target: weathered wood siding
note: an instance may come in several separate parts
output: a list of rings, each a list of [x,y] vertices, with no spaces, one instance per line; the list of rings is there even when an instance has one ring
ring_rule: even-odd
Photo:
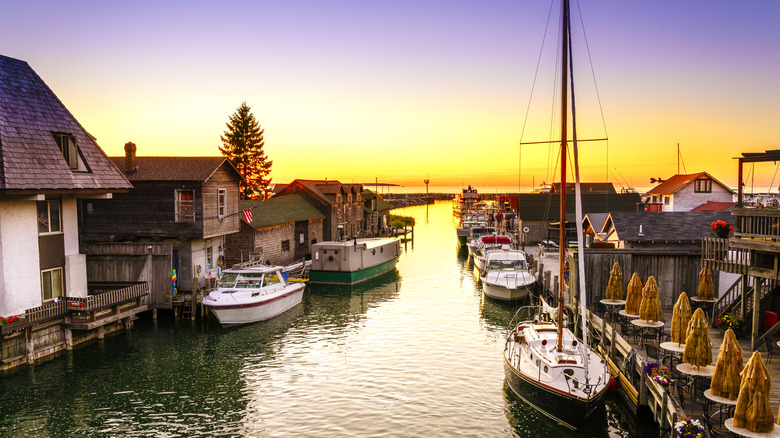
[[[624,250],[620,249],[608,250],[586,249],[584,253],[585,261],[586,289],[588,294],[589,305],[598,303],[605,295],[611,268],[616,261],[620,264],[623,275],[623,293],[625,298],[627,286],[634,272],[637,272],[644,283],[652,275],[655,279],[659,288],[659,299],[662,306],[667,307],[673,306],[681,292],[686,292],[689,297],[695,296],[698,285],[698,275],[701,268],[701,256],[699,252],[689,251]],[[715,283],[716,292],[719,286]],[[713,282],[717,282],[717,278],[713,278]],[[575,264],[572,268],[577,269]]]
[[[152,243],[148,244],[132,243],[91,243],[82,245],[81,250],[87,257],[87,282],[106,282],[145,281],[149,283],[149,289],[148,304],[150,308],[161,308],[170,309],[172,305],[171,294],[172,245],[166,244]]]
[[[81,201],[80,228],[82,241],[122,241],[149,238],[201,238],[203,234],[203,196],[201,184],[192,182],[167,182],[134,182],[134,187],[129,193],[115,193],[113,199],[103,200],[90,199]],[[176,190],[194,190],[195,198],[194,208],[195,214],[195,222],[176,222]]]
[[[203,233],[203,237],[206,238],[239,232],[239,224],[241,215],[239,214],[239,181],[235,172],[225,162],[207,181],[203,183],[202,191]],[[226,217],[220,218],[218,214],[218,193],[219,189],[225,189],[227,198],[226,213]]]

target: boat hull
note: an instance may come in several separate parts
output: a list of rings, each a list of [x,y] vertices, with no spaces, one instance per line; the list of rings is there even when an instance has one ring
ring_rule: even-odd
[[[305,286],[302,284],[295,284],[288,287],[288,291],[253,302],[238,303],[236,304],[219,305],[204,303],[217,318],[222,326],[230,326],[250,323],[270,319],[301,303]]]
[[[553,389],[524,375],[512,366],[505,356],[504,361],[505,378],[508,385],[516,395],[535,408],[559,423],[571,429],[576,429],[583,425],[590,415],[603,405],[602,399],[606,391],[601,392],[586,400],[576,397],[568,396]]]
[[[516,288],[509,288],[499,285],[489,284],[483,277],[482,281],[483,293],[489,298],[497,300],[510,301],[527,298],[530,289],[533,285],[533,283],[527,285],[523,285]]]
[[[378,265],[360,270],[352,271],[337,271],[313,270],[310,272],[309,281],[312,283],[321,283],[345,285],[349,285],[359,283],[377,277],[394,269],[398,260],[398,256],[394,258]]]

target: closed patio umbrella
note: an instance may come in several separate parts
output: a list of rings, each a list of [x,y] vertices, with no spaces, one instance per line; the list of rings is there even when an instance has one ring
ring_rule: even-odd
[[[769,394],[771,386],[771,377],[758,351],[755,351],[742,371],[740,389],[734,414],[733,425],[739,428],[744,428],[756,433],[766,433],[774,430],[775,419],[769,401]]]
[[[725,398],[732,400],[737,400],[741,382],[741,378],[740,374],[743,368],[743,353],[734,333],[730,328],[725,333],[718,355],[710,387],[712,395]]]
[[[650,276],[647,281],[642,291],[642,298],[639,311],[639,317],[641,320],[652,321],[650,322],[659,321],[662,317],[662,313],[658,293],[658,286],[653,276]]]
[[[711,272],[710,272],[709,268],[703,267],[699,274],[699,282],[697,290],[697,299],[702,300],[714,300],[714,289]]]
[[[703,311],[700,307],[694,312],[689,324],[685,347],[683,354],[683,362],[698,367],[703,367],[712,363],[712,348],[710,339],[708,333],[708,323]]]
[[[627,287],[626,308],[626,313],[633,315],[638,315],[640,310],[642,297],[642,280],[636,272],[632,276]]]
[[[622,300],[623,298],[622,284],[623,280],[623,276],[622,271],[618,262],[615,262],[611,270],[606,292],[606,299],[611,300]]]
[[[692,310],[686,293],[682,292],[679,296],[677,301],[673,308],[673,312],[671,324],[671,341],[680,344],[685,343],[689,323],[692,316]]]

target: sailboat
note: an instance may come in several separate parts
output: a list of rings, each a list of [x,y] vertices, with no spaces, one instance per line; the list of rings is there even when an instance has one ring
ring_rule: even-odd
[[[566,327],[563,318],[563,303],[566,230],[565,224],[566,210],[566,196],[562,193],[560,197],[560,253],[559,266],[561,270],[559,277],[560,284],[557,309],[551,308],[543,301],[537,306],[520,308],[510,323],[507,334],[504,353],[505,380],[512,391],[528,403],[559,423],[571,429],[578,429],[596,409],[603,405],[603,397],[608,387],[610,375],[607,363],[587,343],[587,332],[584,290],[584,270],[582,254],[578,257],[579,263],[580,295],[583,338],[579,339]],[[569,1],[563,0],[562,8],[561,71],[562,96],[561,115],[561,187],[566,187],[567,125],[570,63],[569,52],[571,43],[570,36]],[[582,251],[582,219],[576,141],[576,123],[574,123],[574,157],[575,161],[578,237],[578,248]],[[572,104],[574,99],[572,88]]]

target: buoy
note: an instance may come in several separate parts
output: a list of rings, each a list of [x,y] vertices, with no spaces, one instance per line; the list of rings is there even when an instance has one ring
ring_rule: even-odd
[[[618,389],[619,385],[618,381],[615,377],[611,377],[610,380],[608,387],[609,392],[610,391],[614,391]]]

